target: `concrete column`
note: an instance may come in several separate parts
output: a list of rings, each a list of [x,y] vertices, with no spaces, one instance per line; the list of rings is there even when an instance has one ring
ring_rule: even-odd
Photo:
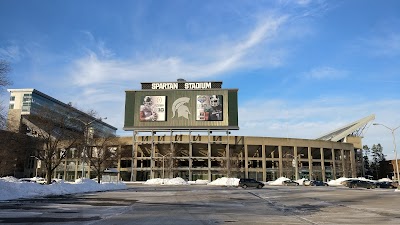
[[[276,169],[275,168],[275,161],[274,152],[273,150],[271,154],[272,162],[272,169]],[[275,180],[276,180],[275,174],[276,174],[274,170],[273,170],[273,174],[271,175],[273,175],[272,179]]]
[[[336,169],[335,154],[335,149],[331,149],[332,153],[331,151],[332,155],[332,176],[333,174],[332,178],[334,179],[337,179],[336,174]]]
[[[208,181],[210,182],[212,181],[211,172],[211,138],[210,140],[211,136],[210,138],[211,131],[208,130],[208,151],[207,155],[208,159]]]
[[[351,171],[352,177],[357,177],[356,169],[355,154],[354,149],[353,149],[351,150],[350,151],[350,155]]]
[[[229,130],[226,131],[227,136],[226,151],[225,160],[226,158],[226,163],[227,177],[231,177],[230,164],[230,152],[229,137]]]
[[[279,176],[282,177],[283,177],[283,159],[282,146],[278,146],[279,160]]]
[[[312,162],[313,164],[312,154],[311,147],[308,147],[308,154],[309,170],[309,179],[312,180],[314,179],[313,173],[313,169]]]
[[[189,181],[192,181],[192,175],[193,177],[192,172],[192,150],[193,152],[192,140],[191,131],[189,131]],[[172,151],[172,144],[171,146],[171,153]]]
[[[137,150],[138,148],[137,137],[137,133],[135,130],[133,136],[132,154],[132,158],[133,162],[132,163],[131,180],[133,181],[137,181],[137,162],[138,154]]]
[[[299,178],[298,158],[298,151],[297,146],[294,146],[294,153],[293,151],[294,155],[293,153],[295,164],[295,179],[298,180]]]
[[[346,174],[345,164],[344,153],[344,149],[341,149],[341,157],[342,171],[342,176],[344,177],[348,176]]]
[[[155,178],[154,174],[155,164],[154,158],[155,156],[155,148],[154,137],[154,133],[155,132],[151,131],[151,160],[150,175],[150,179],[154,179]]]
[[[120,155],[121,151],[121,145],[118,145],[117,150],[118,154],[118,158],[117,167],[118,171],[119,171],[117,175],[117,180],[119,183],[120,179],[121,163],[121,153]]]
[[[263,172],[262,179],[265,183],[266,181],[266,152],[264,143],[262,142],[263,143],[262,148],[262,170]]]
[[[248,145],[246,144],[244,145],[245,155],[245,178],[248,178]]]
[[[322,177],[323,181],[326,181],[326,175],[325,164],[324,153],[324,149],[322,148],[320,148],[321,162],[321,169]]]

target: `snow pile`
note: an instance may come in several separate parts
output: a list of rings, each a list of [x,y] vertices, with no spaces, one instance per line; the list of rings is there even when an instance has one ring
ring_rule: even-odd
[[[304,182],[308,180],[304,178],[294,181],[296,182],[300,185],[304,185]]]
[[[274,181],[270,181],[269,180],[268,185],[272,185],[274,186],[279,185],[283,185],[283,181],[290,180],[289,178],[284,177],[280,177]]]
[[[392,182],[394,181],[388,178],[381,178],[383,179],[379,179],[378,182]]]
[[[340,186],[342,185],[341,182],[352,179],[353,179],[355,178],[351,178],[341,177],[335,180],[330,180],[328,183],[329,186]]]
[[[205,185],[209,183],[208,180],[201,180],[199,179],[195,181],[188,181],[189,184],[193,184],[194,185],[198,184]]]
[[[188,183],[183,179],[179,177],[171,179],[168,178],[164,179],[159,178],[151,179],[147,180],[144,184],[149,185],[188,185]]]
[[[223,178],[219,178],[207,184],[209,185],[226,186],[238,186],[239,184],[239,180],[241,179],[237,178],[233,178],[221,177]]]
[[[4,177],[0,179],[0,200],[8,200],[22,198],[30,198],[46,196],[52,195],[56,195],[75,194],[80,193],[102,191],[124,189],[128,187],[123,183],[107,183],[99,184],[96,182],[89,179],[80,179],[75,182],[66,182],[56,183],[48,185],[44,185],[32,182],[21,182],[17,179],[10,177]]]

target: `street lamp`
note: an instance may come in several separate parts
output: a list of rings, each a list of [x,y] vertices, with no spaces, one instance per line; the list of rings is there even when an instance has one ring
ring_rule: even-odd
[[[161,155],[163,154],[157,152],[156,154],[158,154],[162,156],[162,162],[163,160],[162,165],[162,179],[163,179],[162,183],[164,184],[164,180],[165,176],[164,178],[165,170],[164,164],[165,160],[165,157],[169,155],[172,155],[172,153],[168,153],[164,155]]]
[[[290,155],[292,154],[286,154],[292,156],[294,158],[294,162],[295,166],[292,167],[295,167],[295,179],[297,180],[299,179],[299,175],[298,177],[299,173],[298,162],[298,158],[300,158],[300,157],[305,155],[303,154],[299,154],[296,156]]]
[[[84,164],[86,160],[86,151],[87,147],[89,144],[89,133],[90,129],[89,125],[96,121],[101,121],[107,119],[107,117],[103,117],[105,118],[97,118],[89,122],[86,122],[78,118],[72,118],[74,119],[78,121],[79,121],[84,124],[84,135],[85,143],[83,151],[82,162],[82,178],[85,177],[85,166]],[[91,130],[91,133],[93,133],[93,130]]]
[[[398,165],[397,152],[396,148],[395,133],[394,133],[396,129],[400,128],[400,126],[399,126],[395,128],[394,129],[387,126],[383,124],[377,123],[373,123],[373,125],[380,125],[390,130],[392,134],[394,147],[394,150],[393,150],[395,154],[396,170],[397,177],[396,177],[399,184],[400,182],[399,169]]]

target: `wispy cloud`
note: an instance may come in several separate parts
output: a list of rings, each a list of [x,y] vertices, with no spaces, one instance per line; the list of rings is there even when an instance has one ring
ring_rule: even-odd
[[[321,66],[323,67],[319,67],[311,69],[310,71],[303,74],[306,78],[313,79],[338,79],[346,77],[349,73],[348,71],[344,70],[342,70],[327,66]]]
[[[360,102],[350,100],[354,98],[342,98],[332,102],[325,103],[319,99],[300,101],[296,100],[296,102],[290,100],[280,99],[270,100],[258,99],[242,103],[239,109],[239,122],[240,130],[232,133],[235,135],[300,138],[309,139],[313,139],[340,127],[372,114],[376,115],[375,122],[396,126],[400,125],[400,115],[396,112],[400,111],[400,100],[396,99],[384,99],[373,101],[366,101]],[[384,151],[388,156],[393,157],[391,150],[393,143],[389,133],[383,129],[368,125],[364,131],[363,144],[370,145],[380,143],[384,146]]]
[[[286,15],[278,17],[269,17],[264,19],[252,30],[248,34],[244,34],[242,40],[229,42],[232,44],[210,43],[207,47],[201,46],[196,50],[193,45],[190,57],[183,55],[176,55],[172,52],[169,57],[160,57],[141,59],[136,58],[128,59],[122,59],[112,58],[113,55],[111,51],[107,49],[104,42],[97,42],[97,46],[96,50],[90,50],[87,55],[75,61],[70,71],[76,85],[84,86],[89,84],[107,82],[111,80],[127,81],[147,80],[160,80],[160,76],[170,79],[175,79],[184,75],[186,79],[193,79],[193,80],[210,77],[217,74],[221,74],[239,68],[244,68],[250,65],[254,65],[254,56],[249,56],[249,52],[254,53],[260,45],[276,36],[280,27],[284,24],[287,19]],[[261,62],[266,66],[276,66],[280,60],[276,58],[280,56],[279,52],[273,57],[266,58],[270,61]],[[196,58],[192,55],[201,54],[204,52],[204,48],[209,49],[208,58],[203,55]],[[94,40],[93,36],[89,33],[86,34]],[[274,54],[273,49],[270,54]]]
[[[15,45],[11,45],[6,47],[0,48],[0,58],[11,61],[19,61],[21,57],[21,52],[19,46]]]
[[[400,56],[400,32],[394,33],[396,32],[393,32],[389,33],[381,33],[381,36],[375,36],[368,39],[363,39],[363,43],[367,46],[363,49],[368,49],[372,55],[389,57]]]

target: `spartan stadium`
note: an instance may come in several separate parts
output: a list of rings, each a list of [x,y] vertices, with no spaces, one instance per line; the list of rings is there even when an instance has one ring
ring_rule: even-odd
[[[126,90],[124,130],[132,132],[132,137],[119,138],[121,143],[118,147],[123,153],[117,166],[122,180],[141,181],[154,178],[169,178],[180,177],[190,181],[199,179],[211,181],[221,177],[252,178],[262,181],[270,181],[283,176],[294,179],[307,178],[311,180],[327,180],[342,177],[354,177],[361,176],[362,161],[361,140],[363,131],[367,124],[374,119],[374,115],[369,116],[332,131],[316,139],[275,138],[267,137],[232,136],[230,131],[239,129],[238,106],[238,89],[222,89],[222,82],[187,82],[181,79],[176,82],[156,83],[149,82],[141,84],[142,90]]]

